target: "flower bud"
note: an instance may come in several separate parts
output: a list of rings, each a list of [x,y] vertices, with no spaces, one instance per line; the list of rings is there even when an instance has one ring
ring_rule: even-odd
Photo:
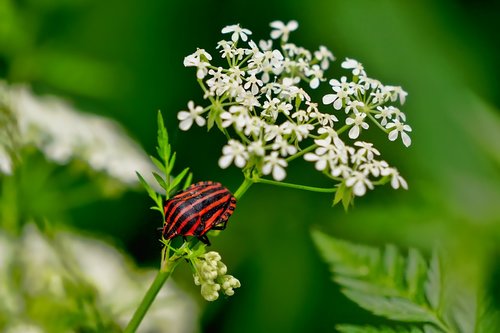
[[[206,283],[202,284],[201,289],[201,295],[208,301],[215,301],[219,296],[218,290],[220,290],[220,285],[212,282],[213,283]]]

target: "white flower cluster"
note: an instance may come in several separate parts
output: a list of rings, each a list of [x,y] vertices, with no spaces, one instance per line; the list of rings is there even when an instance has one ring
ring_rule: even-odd
[[[76,326],[89,324],[85,314],[79,315],[79,319],[86,322],[64,321],[53,325],[55,316],[66,318],[75,314],[74,304],[79,304],[78,309],[84,306],[99,311],[98,318],[104,322],[113,322],[125,328],[149,285],[143,281],[154,279],[155,274],[154,270],[140,270],[132,265],[129,258],[108,244],[99,240],[69,232],[57,232],[51,237],[47,237],[31,224],[26,224],[20,237],[16,238],[0,230],[0,318],[2,332],[53,332],[58,331],[73,332]],[[141,325],[139,332],[163,332],[166,324],[169,328],[169,332],[194,332],[198,311],[193,300],[170,280],[161,290],[150,310]],[[41,304],[47,308],[43,311],[28,311]],[[92,292],[94,297],[83,293]],[[96,313],[89,315],[95,319]],[[34,323],[42,325],[38,327]]]
[[[9,87],[0,83],[0,105],[9,110],[13,117],[19,133],[19,144],[24,146],[31,145],[35,146],[50,160],[60,164],[65,164],[74,159],[82,160],[95,170],[102,171],[125,184],[137,184],[136,169],[145,175],[149,175],[156,169],[145,153],[136,142],[129,138],[121,126],[110,119],[78,111],[67,103],[55,97],[37,97],[25,86]],[[9,174],[13,171],[12,160],[0,140],[0,173]],[[0,127],[7,126],[0,123]]]
[[[317,169],[333,180],[343,182],[358,196],[373,188],[374,178],[391,177],[393,187],[407,187],[406,183],[387,162],[375,159],[380,154],[371,143],[356,141],[350,146],[339,136],[346,131],[349,138],[354,141],[373,124],[386,133],[391,141],[401,137],[404,146],[412,144],[408,133],[412,129],[405,123],[406,115],[391,103],[398,102],[404,104],[407,93],[399,87],[387,85],[369,77],[361,63],[348,57],[340,66],[350,72],[350,79],[346,76],[328,81],[332,92],[322,96],[322,102],[327,110],[320,110],[319,103],[313,101],[306,89],[315,89],[328,80],[324,74],[334,59],[333,53],[323,46],[313,52],[289,42],[290,33],[298,28],[296,20],[287,23],[276,21],[271,23],[271,40],[261,40],[258,44],[250,39],[251,31],[234,24],[223,28],[221,33],[230,35],[229,40],[221,40],[217,46],[220,56],[227,61],[228,67],[220,67],[212,64],[213,57],[202,48],[185,58],[183,65],[196,68],[198,80],[210,105],[206,107],[198,106],[191,100],[188,104],[188,111],[179,111],[178,116],[181,130],[187,130],[194,124],[211,128],[214,124],[228,137],[228,143],[223,148],[219,164],[222,169],[232,164],[254,174],[271,176],[279,182],[286,177],[286,169],[290,161],[300,156],[315,163]]]
[[[221,260],[221,256],[215,251],[206,252],[202,257],[197,258],[194,263],[195,268],[194,281],[196,285],[201,285],[201,295],[208,301],[215,301],[219,296],[219,292],[222,288],[223,293],[228,296],[234,295],[234,288],[239,288],[241,285],[239,280],[230,275],[227,275],[227,267]]]

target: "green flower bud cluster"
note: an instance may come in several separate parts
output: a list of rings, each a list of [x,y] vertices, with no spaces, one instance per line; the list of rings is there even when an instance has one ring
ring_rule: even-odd
[[[194,268],[195,272],[193,276],[195,284],[201,286],[201,295],[208,301],[214,301],[218,299],[219,295],[219,291],[222,291],[225,295],[230,296],[234,295],[234,288],[239,288],[241,285],[238,279],[237,279],[231,275],[227,275],[227,267],[221,260],[220,254],[214,251],[210,251],[201,256],[193,260]]]

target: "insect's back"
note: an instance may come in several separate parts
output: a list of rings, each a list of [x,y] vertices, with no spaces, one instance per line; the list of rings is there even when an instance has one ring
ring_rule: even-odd
[[[207,181],[194,184],[185,190],[177,194],[165,203],[165,222],[163,230],[163,234],[166,239],[170,239],[178,235],[202,237],[211,229],[215,227],[222,229],[234,210],[236,203],[234,196],[224,187],[220,183],[216,183]]]

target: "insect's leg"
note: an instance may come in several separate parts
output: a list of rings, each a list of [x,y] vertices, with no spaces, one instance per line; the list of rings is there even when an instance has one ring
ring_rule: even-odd
[[[206,234],[205,235],[199,236],[198,239],[202,242],[208,246],[212,245],[211,244]]]
[[[213,230],[224,230],[226,228],[227,224],[227,220],[223,220],[222,222],[216,225],[211,228]]]

